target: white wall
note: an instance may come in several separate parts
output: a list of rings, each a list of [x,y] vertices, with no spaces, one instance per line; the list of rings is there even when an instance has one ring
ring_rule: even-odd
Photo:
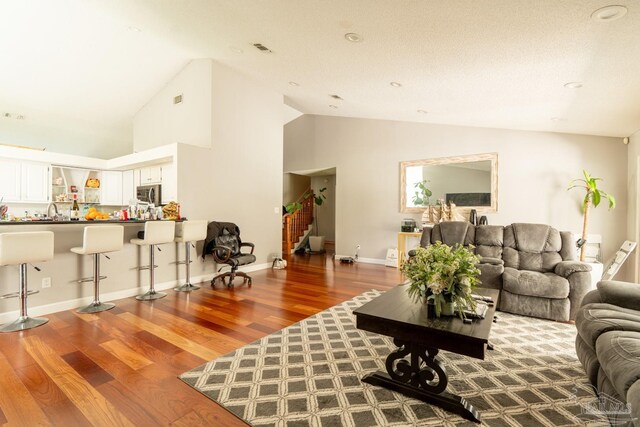
[[[634,242],[640,243],[640,199],[639,195],[640,189],[640,131],[638,131],[630,137],[630,141],[627,147],[628,151],[628,198],[627,221],[627,239]],[[640,282],[640,250],[638,247],[633,254],[628,259],[623,268],[628,279],[636,282]]]
[[[133,123],[133,150],[137,152],[163,145],[174,143],[181,143],[204,147],[211,147],[211,122],[212,118],[211,77],[213,61],[209,59],[198,59],[191,62],[143,107],[136,113]],[[182,102],[174,105],[174,97],[181,94],[183,98]]]
[[[297,201],[311,186],[311,178],[307,176],[299,175],[292,173],[285,173],[283,177],[283,206],[285,206],[289,203]]]
[[[109,159],[131,153],[133,146],[131,129],[120,130],[104,129],[96,125],[60,117],[39,117],[27,116],[25,120],[20,120],[0,118],[0,144],[6,144],[22,146],[40,149],[44,148],[47,152],[71,154],[105,159]]]
[[[577,191],[566,192],[569,179],[580,177],[583,168],[604,179],[602,187],[618,198],[618,208],[610,213],[604,205],[591,212],[590,234],[603,234],[604,259],[612,255],[626,236],[627,187],[627,149],[618,138],[452,126],[323,116],[304,116],[285,126],[285,157],[284,170],[300,170],[336,166],[340,176],[336,189],[337,206],[336,229],[337,254],[351,253],[354,246],[360,243],[362,257],[384,259],[387,247],[395,247],[402,217],[413,216],[417,221],[421,216],[399,213],[400,161],[492,152],[497,152],[499,157],[499,190],[498,213],[488,215],[489,223],[506,225],[515,222],[547,223],[561,230],[581,232],[582,218],[578,205],[583,195]]]

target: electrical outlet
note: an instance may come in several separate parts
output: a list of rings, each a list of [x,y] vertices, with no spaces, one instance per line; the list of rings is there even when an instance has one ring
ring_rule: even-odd
[[[277,207],[274,207],[274,212],[275,214],[279,214],[281,212],[281,208]]]
[[[51,286],[51,279],[50,277],[46,277],[42,279],[42,288],[50,288]]]

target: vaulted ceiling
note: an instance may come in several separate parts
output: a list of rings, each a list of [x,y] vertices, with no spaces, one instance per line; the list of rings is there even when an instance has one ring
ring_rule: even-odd
[[[614,136],[628,136],[640,127],[640,0],[620,0],[628,12],[618,20],[596,20],[591,15],[609,2],[601,0],[400,0],[181,0],[7,0],[0,3],[0,112],[25,115],[25,119],[83,127],[131,139],[132,116],[192,58],[212,58],[252,77],[286,96],[287,102],[304,113]],[[362,40],[351,43],[344,36],[355,32]],[[255,42],[266,46],[270,51],[257,50]],[[564,87],[570,82],[579,82],[580,88]]]

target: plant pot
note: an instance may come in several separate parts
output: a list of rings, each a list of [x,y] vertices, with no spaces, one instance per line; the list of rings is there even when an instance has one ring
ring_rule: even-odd
[[[326,236],[309,236],[309,243],[311,252],[324,252],[325,237]]]
[[[429,318],[433,318],[447,316],[455,316],[455,304],[451,302],[446,302],[441,305],[441,309],[440,316],[437,316],[436,311],[435,303],[431,299],[428,303],[428,309],[427,313]]]

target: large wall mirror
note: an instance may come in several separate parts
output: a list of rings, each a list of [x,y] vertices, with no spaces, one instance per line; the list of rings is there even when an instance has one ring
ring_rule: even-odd
[[[439,200],[444,200],[445,203],[452,202],[460,208],[475,209],[480,213],[497,212],[498,169],[498,153],[481,154],[401,162],[401,212],[423,212],[428,205],[436,205]],[[432,193],[429,197],[424,197],[428,192],[423,191],[420,184]]]

